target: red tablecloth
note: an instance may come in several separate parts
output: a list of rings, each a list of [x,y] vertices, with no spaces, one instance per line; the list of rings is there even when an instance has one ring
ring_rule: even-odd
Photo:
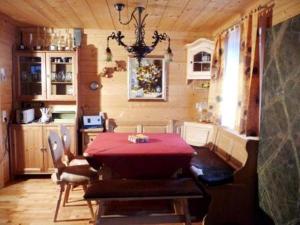
[[[92,166],[102,164],[109,167],[113,172],[118,174],[120,177],[131,178],[153,178],[168,177],[181,168],[188,168],[192,156],[194,152],[193,148],[188,145],[181,137],[175,134],[146,134],[149,138],[149,142],[136,144],[128,141],[128,133],[100,133],[95,139],[93,143],[89,145],[85,152],[88,160]]]

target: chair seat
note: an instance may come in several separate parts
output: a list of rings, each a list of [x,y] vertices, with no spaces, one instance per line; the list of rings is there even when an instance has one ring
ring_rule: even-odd
[[[60,177],[55,181],[55,176],[52,175],[52,181],[53,179],[56,183],[59,182],[64,182],[76,184],[88,183],[90,180],[97,179],[98,173],[87,165],[77,165],[75,166],[68,166],[62,169],[62,171]]]
[[[69,166],[84,165],[89,165],[88,161],[83,157],[85,156],[77,156],[69,162]]]

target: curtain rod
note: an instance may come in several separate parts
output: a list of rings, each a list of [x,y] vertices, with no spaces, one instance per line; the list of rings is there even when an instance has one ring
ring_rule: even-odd
[[[243,15],[235,22],[227,28],[223,30],[216,35],[214,36],[217,36],[223,34],[223,33],[235,28],[238,25],[244,20],[248,18],[251,15],[256,12],[258,12],[264,9],[268,9],[274,7],[275,3],[273,2],[276,0],[271,0],[263,5],[259,5],[255,8],[251,10]]]

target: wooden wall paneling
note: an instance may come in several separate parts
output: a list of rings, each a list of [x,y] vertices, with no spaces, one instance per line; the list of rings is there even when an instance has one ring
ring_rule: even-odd
[[[42,1],[34,0],[23,0],[17,1],[1,0],[0,11],[23,23],[42,26],[57,27],[69,27],[98,28],[116,30],[134,30],[133,24],[125,26],[119,24],[118,17],[118,12],[114,9],[114,4],[120,2],[124,3],[127,7],[122,12],[122,19],[129,19],[131,13],[136,6],[144,6],[149,17],[146,21],[146,29],[153,30],[158,28],[164,30],[191,31],[204,30],[207,32],[214,30],[224,22],[232,18],[233,14],[243,13],[244,9],[249,5],[257,2],[268,1],[268,0],[253,1],[249,0],[226,0],[222,1],[216,0],[120,0],[59,0],[46,0]],[[281,2],[288,3],[287,0],[274,0],[280,4]],[[284,9],[295,11],[294,7]],[[298,0],[291,0],[291,3]]]
[[[47,0],[47,3],[64,18],[61,22],[62,25],[59,27],[66,27],[64,28],[68,27],[66,26],[64,21],[67,21],[68,24],[71,24],[71,27],[75,28],[76,27],[84,27],[84,25],[80,20],[72,8],[67,1],[61,1],[51,0]]]
[[[190,0],[169,0],[167,5],[161,18],[158,25],[158,29],[165,30],[167,30],[171,28],[175,25],[176,25],[176,22],[183,12],[189,1]]]
[[[93,12],[88,4],[85,0],[67,0],[68,3],[70,7],[71,7],[75,14],[84,26],[86,28],[100,27],[95,17]],[[101,13],[100,11],[97,13]]]
[[[186,77],[185,73],[186,61],[186,53],[185,44],[192,41],[194,37],[199,36],[192,33],[190,35],[182,32],[170,32],[169,34],[174,40],[172,43],[172,49],[174,49],[174,61],[168,65],[169,69],[168,80],[168,101],[164,102],[158,102],[152,101],[148,102],[140,101],[128,101],[127,96],[127,71],[115,72],[112,78],[107,78],[98,76],[105,64],[102,55],[106,46],[106,38],[109,33],[107,31],[90,29],[85,29],[84,32],[86,37],[85,44],[81,47],[79,69],[80,67],[79,88],[81,101],[79,103],[79,107],[84,108],[85,114],[94,114],[103,111],[107,112],[109,117],[121,120],[131,121],[167,121],[171,119],[179,119],[177,120],[191,119],[194,114],[194,101],[199,101],[196,97],[191,87],[187,86],[185,81]],[[119,46],[113,41],[110,45],[114,56],[114,60],[122,60],[127,64],[128,54],[125,49]],[[103,86],[100,90],[96,91],[89,90],[88,85],[93,80],[100,82]],[[163,55],[166,48],[166,43],[160,43],[153,54],[158,55]],[[133,32],[124,32],[126,39],[126,43],[131,43],[135,40]],[[204,99],[208,97],[204,92]],[[146,35],[153,32],[148,31]]]
[[[29,19],[27,14],[20,11],[15,7],[11,6],[8,2],[2,1],[1,0],[0,9],[0,13],[6,13],[4,14],[8,15],[15,20],[17,20],[23,23],[23,25],[26,25],[32,23],[32,24],[34,23],[33,19]]]
[[[78,94],[79,102],[78,106],[84,114],[98,114],[99,110],[107,112],[109,117],[118,118],[118,119],[138,121],[139,120],[162,120],[166,121],[170,119],[185,120],[191,120],[197,116],[194,106],[196,102],[207,100],[207,91],[195,92],[192,87],[186,84],[186,53],[185,44],[193,41],[202,35],[198,33],[188,32],[168,32],[172,40],[171,44],[174,54],[174,61],[168,65],[168,100],[165,102],[147,101],[149,102],[137,101],[128,101],[127,96],[127,71],[116,71],[111,78],[101,77],[101,73],[106,64],[104,61],[104,53],[106,46],[106,39],[112,30],[84,29],[83,41],[79,53],[79,96]],[[120,60],[127,64],[128,54],[124,48],[117,45],[116,41],[111,41],[110,45],[113,53],[114,60]],[[163,55],[168,43],[162,42],[157,47],[153,53],[155,55]],[[126,43],[131,44],[135,39],[133,31],[124,31]],[[93,81],[97,81],[104,86],[96,91],[89,90],[89,84]],[[146,34],[146,42],[151,43],[152,30],[148,30]],[[34,33],[36,29],[27,28],[21,30],[25,33],[30,32]]]
[[[46,1],[34,0],[25,0],[27,3],[37,11],[38,11],[51,21],[52,24],[50,25],[53,27],[72,27],[72,25],[73,24],[69,23],[69,19],[64,16],[64,14],[61,14],[53,7]],[[65,26],[62,26],[61,22],[63,22]]]
[[[288,19],[299,14],[300,14],[300,1],[298,0],[274,0],[273,3],[274,3],[273,12],[273,22],[272,20],[273,25],[275,25]],[[264,5],[268,3],[270,4],[273,2],[269,0],[258,0],[253,2],[249,2],[249,4],[246,8],[246,6],[241,10],[239,10],[236,14],[232,15],[228,18],[223,20],[224,22],[218,25],[212,32],[213,36],[215,36],[222,31],[228,28],[240,20],[241,16],[246,14],[260,5]]]
[[[6,110],[9,117],[11,116],[12,102],[12,91],[11,87],[12,83],[12,49],[15,42],[15,37],[16,29],[14,24],[12,20],[6,16],[0,14],[0,68],[4,68],[6,75],[6,79],[1,81],[0,82],[0,112],[1,116],[0,123],[0,189],[9,179],[9,155],[6,148],[7,142],[8,131],[7,124],[2,122],[2,110]],[[2,7],[2,3],[0,7]]]
[[[197,17],[194,21],[191,27],[190,26],[191,31],[195,31],[209,28],[210,33],[211,32],[221,25],[224,21],[224,17],[225,18],[229,15],[233,15],[240,14],[245,8],[249,7],[250,3],[245,1],[241,1],[235,2],[228,0],[230,1],[221,1],[224,2],[224,6],[220,6],[218,1],[212,1],[208,6],[202,15],[202,17]],[[215,11],[212,14],[211,11]]]
[[[163,19],[164,12],[165,12],[168,5],[168,0],[148,0],[147,2],[146,9],[146,13],[149,14],[146,20],[146,27],[148,27],[152,29],[158,29],[159,24],[162,19]]]
[[[106,7],[108,8],[111,19],[113,24],[113,28],[110,29],[119,30],[124,30],[129,29],[129,26],[127,25],[123,25],[119,23],[119,12],[115,9],[114,4],[118,3],[122,3],[126,5],[124,9],[121,12],[121,16],[122,22],[127,22],[127,19],[129,19],[131,11],[129,13],[128,8],[128,6],[127,1],[123,0],[112,0],[105,2],[107,3]]]
[[[49,20],[49,18],[43,14],[38,10],[34,9],[30,4],[28,4],[24,1],[17,1],[3,0],[2,2],[1,0],[1,5],[4,1],[4,3],[8,3],[7,7],[12,9],[15,12],[19,12],[23,15],[26,15],[24,23],[25,22],[29,23],[33,22],[36,24],[40,25],[49,26],[53,25],[53,21]]]
[[[288,0],[290,1],[282,0],[277,0],[274,8],[273,15],[273,25],[275,25],[288,19],[299,14],[300,14],[300,1],[298,0]]]
[[[90,9],[97,21],[97,24],[99,28],[106,29],[111,29],[113,28],[113,24],[109,10],[106,6],[107,2],[106,0],[86,0],[88,5],[89,5]]]
[[[199,17],[199,14],[203,13],[208,4],[212,4],[210,2],[210,0],[190,0],[184,10],[180,17],[177,20],[175,25],[174,23],[174,30],[178,31],[187,30],[187,29],[191,24],[198,15]]]
[[[207,21],[208,22],[218,14],[217,9],[218,11],[218,4],[220,4],[216,1],[212,1],[208,0],[206,1],[202,1],[202,3],[201,8],[198,9],[198,13],[196,14],[194,14],[194,18],[192,19],[190,23],[187,27],[188,30],[193,31],[191,30],[196,31],[201,29],[201,27],[206,26]],[[205,28],[207,32],[211,30],[211,27]],[[212,9],[214,12],[214,14],[211,13]],[[225,2],[228,3],[228,1]]]
[[[229,10],[229,6],[231,1],[226,0],[224,3],[226,2],[226,4],[221,7],[218,4],[220,3],[217,1],[210,1],[203,9],[189,27],[189,30],[194,31],[195,31],[203,29],[203,27],[207,27],[206,29],[210,28],[208,29],[210,33],[213,29],[212,23],[213,25],[216,20],[221,20],[224,18],[224,14],[229,14],[233,11],[228,12]],[[215,11],[212,15],[211,11]],[[210,24],[209,26],[206,24]]]

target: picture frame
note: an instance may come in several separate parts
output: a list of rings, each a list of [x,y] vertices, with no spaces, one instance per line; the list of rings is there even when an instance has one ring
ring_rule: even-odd
[[[140,67],[136,58],[130,56],[128,59],[128,100],[147,100],[162,101],[166,101],[167,95],[167,89],[166,85],[167,79],[166,63],[163,56],[148,56],[142,59]]]

